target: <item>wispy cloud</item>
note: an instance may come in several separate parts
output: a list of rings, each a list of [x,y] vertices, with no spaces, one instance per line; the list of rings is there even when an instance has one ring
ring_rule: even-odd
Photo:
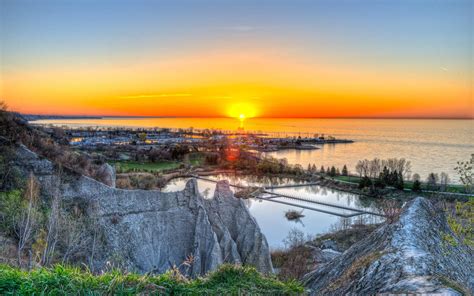
[[[188,97],[192,96],[192,94],[184,93],[167,93],[163,94],[142,94],[138,95],[120,96],[119,98],[127,99],[131,99],[150,98],[155,98],[174,97]]]

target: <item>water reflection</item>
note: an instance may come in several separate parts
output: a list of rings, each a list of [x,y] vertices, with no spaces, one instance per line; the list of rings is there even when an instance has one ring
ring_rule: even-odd
[[[305,216],[298,221],[288,221],[284,214],[289,210],[301,211],[301,208],[257,199],[244,199],[243,201],[257,221],[272,248],[278,248],[283,246],[283,240],[291,229],[297,228],[308,236],[313,236],[346,227],[353,224],[370,223],[377,223],[381,221],[380,217],[369,215],[362,215],[349,218],[344,218],[310,210],[304,210]],[[297,196],[310,200],[321,201],[364,210],[379,211],[374,200],[362,198],[354,194],[339,191],[324,187],[312,185],[312,186],[273,189],[273,192]],[[236,184],[256,186],[264,186],[292,184],[296,181],[286,178],[273,178],[253,176],[221,175],[207,177],[216,180],[227,180],[232,184]],[[350,211],[303,201],[286,199],[287,201],[292,203],[326,210],[343,214],[354,213]],[[212,198],[215,190],[215,183],[198,180],[198,189],[204,198]],[[183,190],[188,178],[173,179],[163,190],[167,192]],[[285,200],[283,197],[278,197],[277,200]],[[230,189],[235,192],[235,188]]]

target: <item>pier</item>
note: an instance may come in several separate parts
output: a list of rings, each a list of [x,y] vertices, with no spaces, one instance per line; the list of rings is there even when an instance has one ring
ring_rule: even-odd
[[[305,209],[324,213],[346,218],[367,214],[381,217],[385,217],[385,215],[376,212],[364,210],[318,200],[304,197],[270,191],[268,189],[288,188],[318,185],[318,183],[306,183],[302,184],[292,184],[277,186],[271,186],[265,187],[255,186],[260,189],[262,193],[268,196],[256,196],[253,198],[260,200],[277,203],[288,205]],[[313,207],[301,204],[283,201],[276,198],[283,198],[328,207],[333,209],[336,211],[332,211]],[[208,182],[217,183],[218,181],[196,175],[192,175],[193,178],[199,179]],[[244,189],[252,186],[246,186],[229,184],[230,187]],[[351,213],[345,213],[337,212],[337,210],[349,211]]]

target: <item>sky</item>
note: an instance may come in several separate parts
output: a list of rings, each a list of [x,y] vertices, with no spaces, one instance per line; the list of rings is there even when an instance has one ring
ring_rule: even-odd
[[[113,1],[70,0],[50,1],[0,0],[0,99],[5,101],[11,110],[33,114],[147,116],[187,116],[210,117],[221,116],[270,117],[375,117],[472,118],[474,114],[473,98],[474,66],[473,43],[473,1],[467,0],[311,0],[239,1],[235,0]]]

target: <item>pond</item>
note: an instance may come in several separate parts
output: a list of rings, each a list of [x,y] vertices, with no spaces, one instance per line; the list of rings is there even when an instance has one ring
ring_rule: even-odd
[[[251,213],[255,217],[271,248],[276,249],[285,247],[284,240],[292,229],[298,229],[309,237],[340,229],[356,223],[377,223],[382,221],[380,217],[368,214],[347,218],[290,205],[256,199],[249,199],[245,201]],[[315,185],[308,186],[272,189],[273,193],[298,197],[306,200],[324,202],[357,209],[375,212],[380,212],[374,200],[353,194]],[[293,180],[285,178],[266,178],[251,176],[221,175],[205,177],[214,180],[228,180],[231,184],[240,185],[265,186],[273,186],[299,183]],[[275,200],[318,209],[344,215],[355,213],[351,211],[317,204],[311,202],[298,200],[282,197],[276,197]],[[198,179],[198,188],[204,198],[213,198],[216,183]],[[169,192],[183,190],[189,178],[178,178],[170,181],[162,191]],[[305,216],[299,220],[288,221],[284,213],[289,210],[297,210]],[[235,188],[231,188],[235,193]]]

